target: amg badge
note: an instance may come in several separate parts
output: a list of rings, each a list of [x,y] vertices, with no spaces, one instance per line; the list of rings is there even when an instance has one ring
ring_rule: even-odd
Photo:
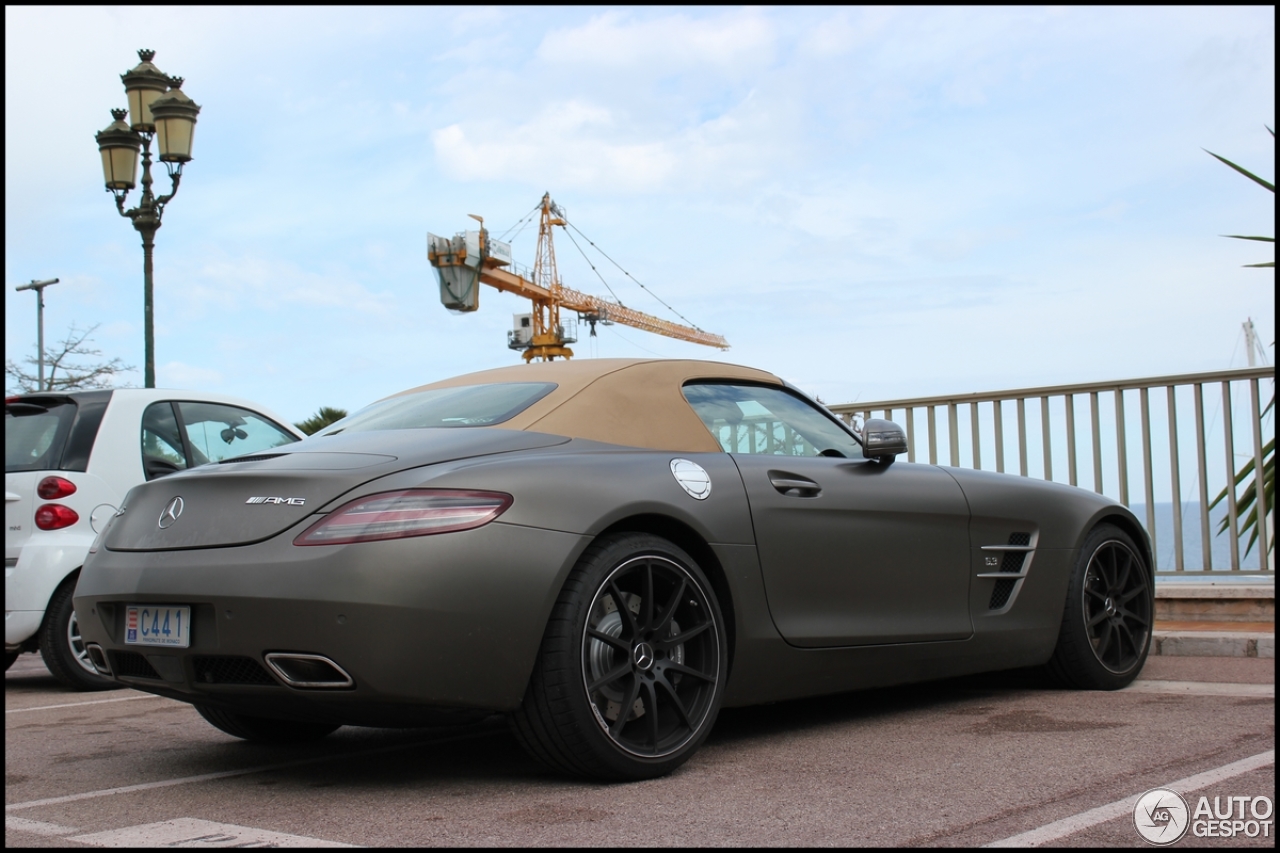
[[[269,504],[299,506],[305,505],[305,498],[297,497],[274,497],[254,496],[245,501],[246,504]]]

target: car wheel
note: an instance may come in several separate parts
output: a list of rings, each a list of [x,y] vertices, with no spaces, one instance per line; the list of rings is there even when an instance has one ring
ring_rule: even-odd
[[[1113,525],[1101,525],[1089,534],[1080,551],[1070,580],[1058,642],[1049,664],[1050,671],[1063,683],[1080,689],[1111,690],[1123,688],[1133,681],[1144,665],[1151,641],[1154,609],[1153,578],[1140,550],[1129,535]]]
[[[511,717],[514,730],[530,754],[554,769],[601,780],[624,781],[652,778],[672,772],[699,748],[715,722],[727,677],[728,650],[723,618],[709,582],[693,560],[671,542],[653,535],[629,533],[607,537],[591,546],[570,575],[553,609],[523,703]]]
[[[220,730],[235,737],[254,742],[281,744],[308,742],[324,738],[340,727],[334,724],[258,717],[197,704],[194,709],[209,723]]]
[[[79,623],[74,610],[72,598],[75,587],[75,577],[59,586],[51,601],[39,637],[40,652],[46,666],[54,677],[68,686],[81,691],[121,689],[124,685],[99,674],[91,663],[80,632]]]
[[[14,651],[5,653],[6,665],[6,671],[13,665],[21,654],[21,650],[16,650]]]

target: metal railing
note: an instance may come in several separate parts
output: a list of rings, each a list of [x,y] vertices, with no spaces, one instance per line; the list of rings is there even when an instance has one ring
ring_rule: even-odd
[[[1170,568],[1175,572],[1195,571],[1183,549],[1198,531],[1200,572],[1223,568],[1242,571],[1241,551],[1259,555],[1256,569],[1274,575],[1271,514],[1263,489],[1256,489],[1256,544],[1242,547],[1236,488],[1229,488],[1242,465],[1252,458],[1255,473],[1263,471],[1263,446],[1274,434],[1273,413],[1264,414],[1263,392],[1275,393],[1273,366],[1103,382],[1036,387],[993,392],[836,404],[828,408],[846,421],[877,416],[905,425],[911,462],[922,452],[916,443],[916,413],[924,409],[929,463],[937,465],[940,437],[945,433],[949,466],[981,469],[994,458],[994,471],[1006,472],[1006,458],[1017,457],[1017,474],[1062,480],[1064,452],[1066,482],[1080,486],[1082,464],[1093,489],[1135,509],[1157,546],[1157,569]],[[1228,548],[1214,566],[1215,528],[1225,519]],[[1158,531],[1157,497],[1167,497],[1169,517]],[[1226,488],[1225,512],[1208,504]],[[1131,482],[1140,483],[1142,506],[1131,500]],[[1199,527],[1186,525],[1184,516],[1195,509]],[[1194,473],[1184,477],[1185,458],[1194,458]],[[1076,414],[1087,407],[1087,422],[1082,429]],[[1136,402],[1139,426],[1134,429],[1131,414]],[[1220,436],[1222,451],[1207,450]],[[1248,413],[1235,414],[1247,397]],[[1261,381],[1270,379],[1271,389],[1260,388]]]

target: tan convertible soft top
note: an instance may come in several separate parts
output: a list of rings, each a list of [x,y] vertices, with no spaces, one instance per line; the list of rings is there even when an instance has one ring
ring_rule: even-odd
[[[781,380],[769,372],[725,363],[691,360],[623,359],[581,359],[568,361],[534,363],[475,372],[404,391],[402,395],[435,388],[518,382],[554,382],[557,389],[499,427],[548,433],[635,447],[684,452],[716,452],[721,447],[686,401],[680,389],[688,381],[706,379],[740,380],[782,386]]]

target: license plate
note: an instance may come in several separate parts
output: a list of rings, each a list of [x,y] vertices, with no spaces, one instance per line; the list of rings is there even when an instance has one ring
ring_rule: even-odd
[[[129,644],[189,648],[191,615],[189,606],[143,605],[128,605],[126,609],[126,624],[125,643]]]

